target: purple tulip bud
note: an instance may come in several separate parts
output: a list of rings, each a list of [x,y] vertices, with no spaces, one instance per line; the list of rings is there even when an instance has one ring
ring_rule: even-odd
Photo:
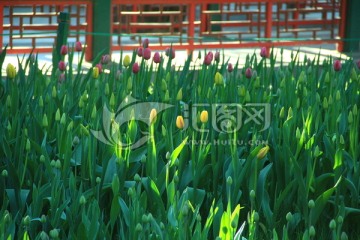
[[[137,74],[139,72],[140,68],[139,64],[136,62],[135,62],[132,67],[132,70],[134,74]]]
[[[151,56],[151,52],[150,48],[145,48],[143,51],[143,57],[145,60],[149,60]]]
[[[147,39],[144,39],[142,44],[143,48],[148,48],[149,44],[149,39],[145,38]]]
[[[228,63],[228,65],[227,69],[230,74],[233,70],[233,67],[231,63]]]
[[[159,53],[160,52],[155,52],[154,56],[153,57],[154,64],[155,63],[157,64],[161,62],[161,57]]]
[[[66,70],[66,65],[64,61],[59,61],[58,66],[59,70],[63,72],[64,71]]]
[[[140,46],[137,50],[137,55],[140,57],[144,56],[143,55],[143,48],[141,47]]]
[[[341,61],[339,60],[335,60],[333,66],[335,71],[340,71],[342,67]]]
[[[360,59],[359,59],[356,64],[358,68],[359,70],[360,68]]]
[[[218,62],[220,61],[220,52],[216,51],[215,54],[215,61]]]
[[[260,56],[263,58],[267,58],[268,56],[268,51],[266,47],[262,47],[260,51]]]
[[[252,70],[250,67],[246,69],[245,74],[246,78],[250,79],[252,76]]]
[[[111,61],[111,58],[109,54],[106,54],[102,56],[101,59],[101,64],[106,65]]]
[[[212,60],[212,56],[208,54],[207,54],[204,59],[204,64],[206,65],[210,65]]]
[[[171,54],[171,59],[174,59],[175,57],[175,50],[173,48],[169,49],[171,48],[166,48],[165,53],[166,56],[169,57],[170,57]]]

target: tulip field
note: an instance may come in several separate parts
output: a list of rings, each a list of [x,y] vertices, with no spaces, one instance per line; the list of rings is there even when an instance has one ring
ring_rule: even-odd
[[[193,240],[220,239],[225,240],[292,239],[330,239],[334,240],[357,239],[360,234],[360,150],[359,146],[360,62],[355,59],[336,59],[329,57],[321,62],[319,56],[312,59],[299,57],[299,52],[293,51],[290,63],[283,62],[283,51],[263,48],[247,56],[245,63],[231,63],[223,51],[204,50],[179,65],[173,65],[176,58],[176,46],[157,52],[151,49],[151,43],[147,40],[131,54],[122,54],[118,60],[106,54],[99,54],[88,68],[83,64],[84,50],[81,43],[62,47],[59,55],[54,48],[52,66],[39,66],[36,53],[18,57],[18,62],[4,66],[6,47],[0,53],[0,67],[5,70],[0,79],[0,239],[169,239]]]

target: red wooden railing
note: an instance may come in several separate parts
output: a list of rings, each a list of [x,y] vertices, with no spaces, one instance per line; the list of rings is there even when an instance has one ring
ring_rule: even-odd
[[[171,44],[178,49],[192,50],[202,48],[233,48],[267,46],[287,46],[305,44],[337,43],[340,51],[342,50],[342,40],[344,36],[346,5],[346,0],[242,0],[234,1],[224,0],[220,1],[216,0],[112,0],[112,35],[112,50],[132,50],[140,45],[143,38],[152,38],[151,43],[152,48],[163,49]],[[71,21],[70,32],[70,38],[79,39],[81,34],[85,33],[85,41],[87,45],[87,55],[91,56],[92,44],[92,8],[92,0],[14,0],[10,1],[0,1],[0,34],[0,43],[9,44],[9,53],[20,53],[29,52],[33,47],[38,52],[50,52],[56,35],[49,32],[55,33],[57,29],[57,22],[56,17],[60,11],[70,12]],[[38,43],[43,38],[50,38],[48,47]],[[209,8],[209,4],[218,4],[217,10]]]

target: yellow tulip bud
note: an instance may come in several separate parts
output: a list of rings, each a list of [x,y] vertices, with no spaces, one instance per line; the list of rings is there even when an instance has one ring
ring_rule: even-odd
[[[130,64],[131,60],[129,55],[126,55],[123,60],[123,65],[127,68]]]
[[[154,108],[153,108],[150,113],[149,121],[151,125],[152,124],[155,123],[157,115],[157,110]]]
[[[9,79],[14,79],[16,75],[16,70],[14,66],[13,66],[10,62],[7,66],[6,70],[7,76]]]
[[[257,155],[257,158],[260,160],[264,158],[268,152],[270,148],[268,145],[260,149]]]
[[[223,76],[218,72],[216,72],[215,77],[215,79],[214,80],[216,85],[222,85],[223,83]]]
[[[200,120],[202,123],[206,123],[208,120],[208,112],[205,110],[203,110],[200,115]]]
[[[99,75],[99,68],[97,67],[93,67],[93,78],[97,79]]]
[[[185,124],[184,125],[184,120],[182,116],[177,116],[176,120],[176,124],[177,128],[182,129],[184,128]]]

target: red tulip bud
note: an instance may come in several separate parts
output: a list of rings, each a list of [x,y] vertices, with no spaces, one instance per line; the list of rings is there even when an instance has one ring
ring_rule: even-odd
[[[206,65],[210,65],[212,60],[212,56],[208,54],[207,54],[204,59],[204,64]]]
[[[66,69],[66,65],[64,61],[59,61],[58,66],[59,70],[61,71],[65,71]]]
[[[342,67],[341,62],[340,60],[335,60],[333,66],[335,71],[340,71]]]
[[[147,39],[144,39],[142,44],[143,46],[143,48],[148,48],[149,44],[149,39],[145,38]]]
[[[159,53],[160,52],[155,52],[154,56],[153,57],[154,64],[155,63],[157,64],[161,62],[161,57]]]
[[[233,70],[233,67],[231,63],[228,63],[228,65],[227,69],[230,74]]]
[[[82,50],[82,45],[80,41],[77,41],[75,44],[75,51],[77,52],[81,52]]]
[[[62,56],[63,55],[66,55],[68,53],[68,49],[66,45],[62,45],[61,48],[60,52]]]
[[[247,77],[249,80],[252,76],[252,69],[251,68],[247,68],[245,72],[246,79]]]
[[[151,56],[151,52],[150,48],[145,48],[143,51],[143,57],[145,60],[149,60]]]
[[[143,48],[141,47],[140,46],[137,50],[137,55],[140,57],[144,56],[143,55]]]
[[[137,74],[138,73],[140,69],[139,64],[135,62],[132,67],[132,70],[134,74]]]

